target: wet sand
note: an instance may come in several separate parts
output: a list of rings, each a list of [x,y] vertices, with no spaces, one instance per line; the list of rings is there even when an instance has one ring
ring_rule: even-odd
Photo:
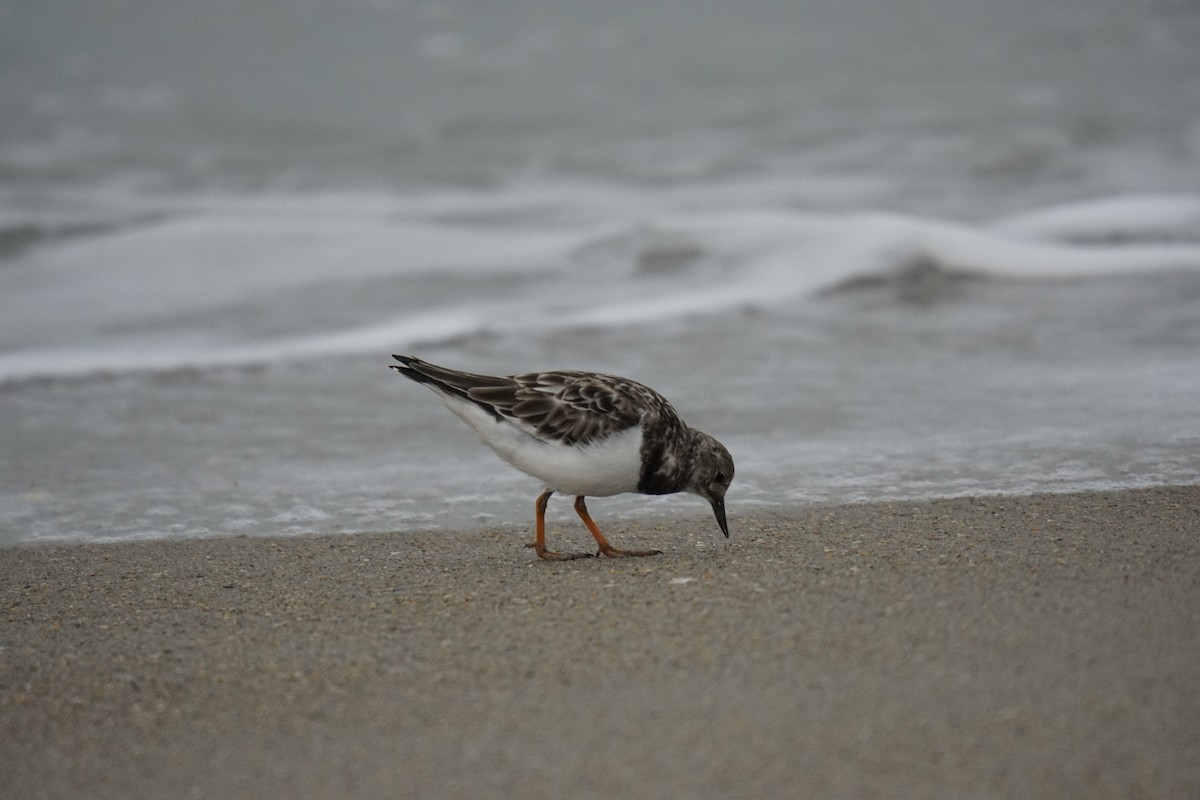
[[[519,530],[17,547],[0,551],[0,784],[10,798],[712,797],[1200,798],[1200,486],[1132,491],[790,509],[731,514],[732,540],[721,541],[710,518],[635,523],[606,517],[601,499],[591,509],[615,545],[665,549],[653,559],[537,562]],[[581,526],[556,524],[549,539],[559,549],[583,548],[587,537]]]

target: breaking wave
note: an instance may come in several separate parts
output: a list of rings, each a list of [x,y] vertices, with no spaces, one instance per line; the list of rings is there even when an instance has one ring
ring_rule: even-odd
[[[716,201],[682,212],[677,198],[562,186],[479,195],[219,198],[172,206],[169,214],[127,210],[124,225],[105,219],[62,222],[10,221],[0,237],[6,259],[0,263],[0,382],[117,373],[252,365],[327,355],[383,352],[448,341],[483,332],[544,332],[568,328],[649,325],[668,320],[807,302],[886,280],[920,288],[960,279],[1071,280],[1200,269],[1200,196],[1123,197],[1050,208],[982,225],[882,213],[833,214],[786,210],[720,210]]]

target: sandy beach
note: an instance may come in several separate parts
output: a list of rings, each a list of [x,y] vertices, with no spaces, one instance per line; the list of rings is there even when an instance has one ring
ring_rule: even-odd
[[[730,504],[731,540],[722,542],[704,515],[663,524],[609,519],[600,500],[591,509],[616,545],[665,549],[658,558],[541,563],[525,547],[526,529],[11,547],[0,553],[0,783],[13,798],[669,797],[1200,798],[1200,486],[1129,491],[788,509],[743,513]],[[550,543],[566,550],[587,545],[582,527],[555,525]]]

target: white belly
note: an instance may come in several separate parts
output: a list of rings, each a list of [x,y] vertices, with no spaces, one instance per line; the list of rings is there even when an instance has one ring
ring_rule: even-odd
[[[642,431],[640,427],[631,428],[622,433],[591,445],[581,446],[544,442],[507,422],[499,421],[474,405],[448,399],[446,405],[465,421],[489,447],[508,463],[526,473],[543,481],[547,488],[562,494],[600,497],[636,491],[640,479]]]

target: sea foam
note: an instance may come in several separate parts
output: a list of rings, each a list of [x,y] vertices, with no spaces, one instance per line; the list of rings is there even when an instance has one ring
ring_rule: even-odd
[[[442,195],[426,206],[409,199],[363,198],[340,205],[331,198],[232,198],[225,210],[211,197],[198,208],[150,221],[39,243],[11,260],[0,276],[0,381],[261,364],[322,356],[389,351],[492,331],[541,333],[558,329],[624,326],[808,301],[827,289],[869,276],[895,274],[916,264],[987,278],[1054,280],[1200,269],[1200,197],[1144,196],[1051,208],[985,225],[880,213],[834,214],[775,209],[677,210],[678,197],[629,197],[623,208],[612,187],[590,194],[577,187],[550,186],[541,204],[559,195],[578,204],[576,219],[542,222],[530,210],[536,196],[529,187],[517,187],[506,205],[503,193]]]

